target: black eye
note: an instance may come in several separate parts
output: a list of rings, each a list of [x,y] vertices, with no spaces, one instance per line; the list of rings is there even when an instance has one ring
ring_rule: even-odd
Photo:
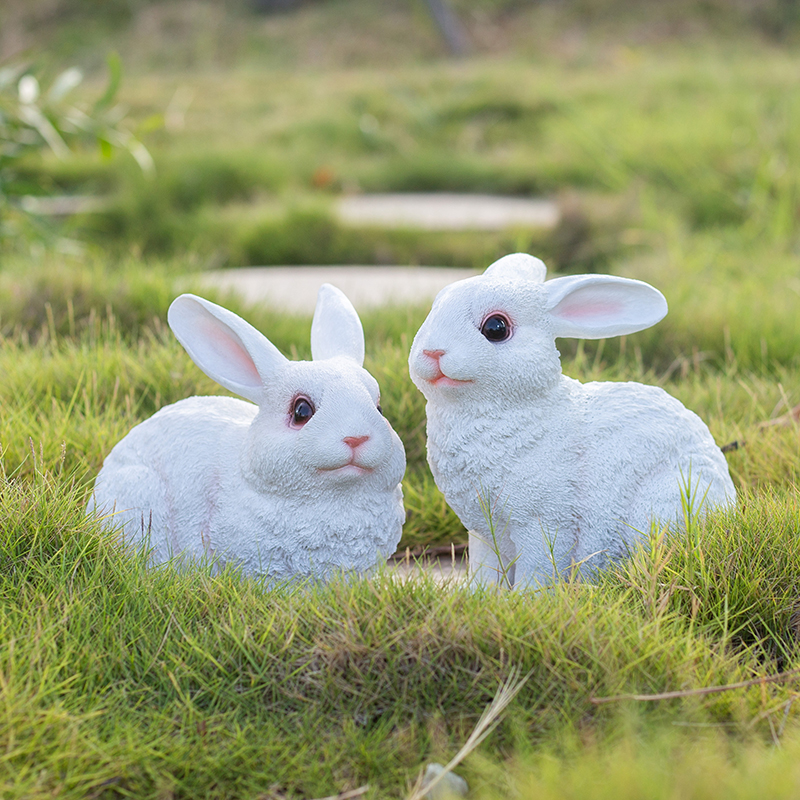
[[[481,327],[481,334],[488,340],[494,342],[500,342],[509,338],[511,331],[511,327],[509,321],[503,316],[499,314],[494,314],[486,319]]]
[[[293,407],[293,420],[295,424],[301,426],[308,422],[315,412],[314,407],[310,400],[304,397],[300,397],[295,400]]]
[[[377,409],[382,416],[383,412],[382,408],[380,404],[377,404]]]

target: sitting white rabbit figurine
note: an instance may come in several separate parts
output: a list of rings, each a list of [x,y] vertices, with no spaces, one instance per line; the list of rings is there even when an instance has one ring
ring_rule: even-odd
[[[566,276],[544,282],[546,267],[540,260],[525,254],[511,254],[493,263],[483,274],[448,285],[437,295],[430,313],[414,339],[409,360],[411,378],[427,399],[428,459],[437,485],[469,531],[470,568],[480,581],[547,585],[575,564],[586,562],[588,572],[625,553],[629,544],[650,530],[652,520],[673,522],[682,517],[682,491],[695,493],[695,510],[704,496],[704,508],[730,505],[736,497],[725,458],[700,418],[660,388],[634,383],[593,382],[584,384],[562,375],[555,337],[601,338],[631,333],[652,326],[667,314],[667,304],[662,294],[644,282],[605,275]]]
[[[364,333],[356,311],[342,292],[327,283],[320,288],[311,333],[312,361],[289,362],[268,339],[234,313],[204,299],[186,293],[173,301],[167,314],[170,327],[195,363],[219,384],[252,402],[228,397],[191,397],[166,407],[136,427],[111,450],[97,478],[88,510],[107,515],[108,526],[124,525],[125,540],[149,541],[154,563],[164,562],[179,554],[213,557],[220,566],[232,561],[250,575],[330,577],[334,572],[367,571],[396,550],[405,516],[400,482],[406,465],[403,444],[380,411],[378,382],[363,368]]]

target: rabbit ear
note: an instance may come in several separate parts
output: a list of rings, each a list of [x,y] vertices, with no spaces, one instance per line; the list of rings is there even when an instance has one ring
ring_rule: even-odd
[[[487,268],[484,274],[494,277],[505,277],[520,281],[528,281],[539,283],[544,281],[546,273],[546,266],[541,260],[525,253],[513,253],[505,256],[496,261]]]
[[[362,366],[364,361],[365,351],[364,334],[360,319],[353,306],[343,292],[330,284],[325,283],[320,287],[311,330],[311,346],[313,360],[322,360],[338,356],[342,356],[350,358]]]
[[[168,311],[168,322],[177,338],[200,369],[218,383],[239,395],[256,403],[262,401],[264,385],[279,367],[288,361],[266,337],[234,313],[205,299],[185,293],[174,300]]]
[[[652,326],[664,317],[668,310],[665,298],[657,289],[641,281],[605,275],[579,275],[556,278],[544,284],[548,299],[547,308],[554,325],[554,336],[559,337],[570,337],[596,339],[632,333]]]

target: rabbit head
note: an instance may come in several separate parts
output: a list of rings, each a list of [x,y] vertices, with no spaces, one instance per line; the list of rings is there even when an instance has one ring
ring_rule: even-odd
[[[556,337],[603,338],[631,333],[652,326],[667,313],[666,301],[660,292],[644,282],[607,275],[564,276],[545,282],[546,267],[542,261],[527,254],[519,253],[505,256],[489,266],[483,274],[448,285],[436,297],[432,309],[414,339],[409,360],[411,378],[428,399],[447,400],[480,398],[489,402],[496,399],[523,399],[552,387],[561,376],[560,359],[555,344]]]
[[[367,491],[391,489],[399,484],[405,470],[405,454],[399,438],[381,412],[378,383],[362,366],[364,358],[364,337],[360,319],[344,293],[326,283],[320,289],[311,332],[312,361],[290,361],[262,334],[231,311],[191,294],[182,295],[171,304],[168,315],[169,325],[194,362],[210,377],[229,390],[258,405],[258,411],[249,428],[240,464],[245,477],[258,491],[287,496],[313,496],[320,491],[349,493],[360,487]]]

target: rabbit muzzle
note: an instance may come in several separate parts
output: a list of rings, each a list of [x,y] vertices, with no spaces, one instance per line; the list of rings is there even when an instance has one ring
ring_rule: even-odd
[[[440,359],[447,354],[445,350],[432,350],[424,349],[414,362],[414,370],[421,379],[432,385],[437,386],[457,387],[472,383],[472,380],[465,380],[452,377],[443,370]]]
[[[323,465],[318,466],[318,472],[349,476],[355,478],[373,473],[378,468],[383,464],[385,459],[381,458],[381,447],[370,446],[373,437],[369,435],[359,435],[357,436],[344,436],[341,441],[346,447],[337,449],[340,453]]]

